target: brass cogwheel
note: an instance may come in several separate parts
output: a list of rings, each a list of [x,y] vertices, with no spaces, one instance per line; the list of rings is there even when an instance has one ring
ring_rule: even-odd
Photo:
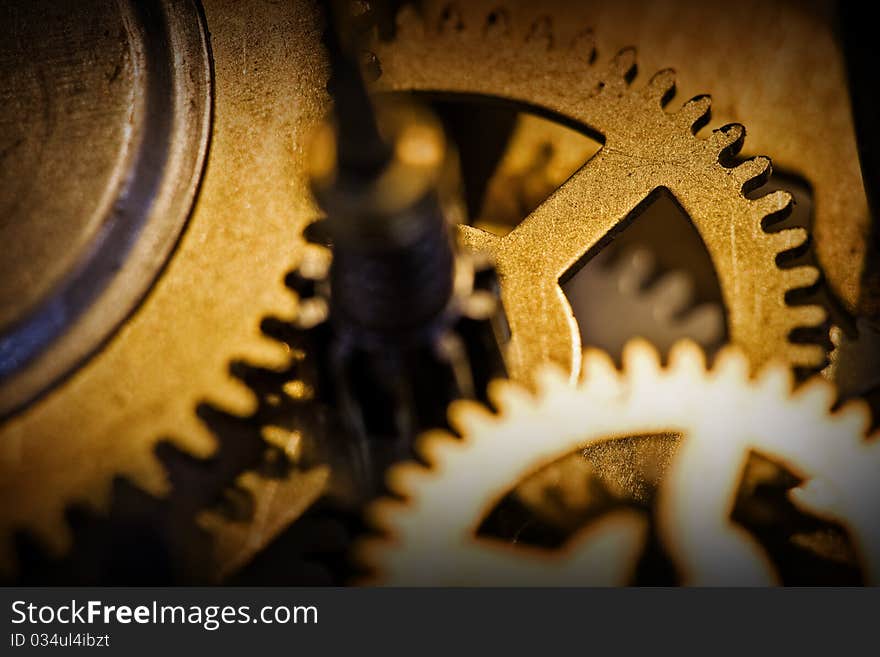
[[[483,16],[478,9],[460,10],[448,6],[437,15],[418,16],[413,10],[402,10],[394,40],[374,46],[380,73],[375,85],[377,90],[497,98],[553,117],[599,137],[604,144],[600,151],[506,236],[498,237],[474,228],[462,227],[463,239],[470,248],[491,252],[500,276],[503,302],[511,330],[508,358],[512,378],[525,381],[543,362],[557,362],[574,379],[579,371],[580,338],[574,316],[560,284],[625,226],[627,219],[661,193],[671,194],[687,213],[703,239],[718,276],[727,313],[729,341],[742,347],[756,368],[775,356],[796,367],[816,368],[824,361],[822,347],[791,342],[793,329],[820,325],[826,315],[819,306],[788,306],[785,294],[816,283],[819,271],[810,267],[782,269],[776,264],[781,255],[804,246],[807,236],[801,228],[768,233],[766,228],[790,212],[791,196],[778,191],[753,200],[743,195],[765,181],[770,171],[770,159],[758,157],[734,166],[732,160],[742,145],[745,130],[740,124],[729,124],[702,140],[694,134],[708,119],[710,98],[697,96],[671,114],[664,109],[674,93],[675,79],[672,70],[659,71],[644,86],[632,85],[636,73],[635,50],[621,49],[607,65],[597,65],[592,33],[585,31],[563,44],[554,33],[549,18],[522,22],[502,9]]]
[[[666,467],[654,511],[661,540],[686,584],[772,584],[777,575],[759,543],[730,517],[748,455],[755,451],[787,468],[803,482],[789,493],[798,506],[844,526],[860,559],[864,578],[876,582],[880,573],[880,435],[865,436],[871,420],[864,402],[851,402],[833,411],[835,388],[818,376],[794,391],[792,373],[781,363],[770,364],[751,380],[744,351],[727,346],[708,370],[701,350],[690,341],[675,345],[665,368],[653,346],[639,340],[626,347],[622,372],[603,351],[586,351],[582,381],[572,387],[565,372],[550,366],[541,371],[535,397],[513,382],[497,382],[490,392],[497,415],[473,402],[458,402],[450,408],[450,421],[461,438],[441,431],[424,436],[418,448],[427,466],[412,463],[396,465],[387,476],[390,489],[404,498],[378,500],[371,509],[371,520],[384,535],[363,540],[359,548],[360,559],[374,567],[380,582],[394,584],[617,584],[629,581],[642,546],[646,519],[635,511],[614,511],[572,537],[559,553],[514,546],[475,536],[483,519],[509,490],[541,469],[585,448],[634,436],[649,436],[671,431],[680,436],[679,445]]]
[[[312,3],[237,3],[226,0],[203,0],[213,59],[214,116],[206,169],[193,213],[170,261],[145,300],[106,345],[59,387],[0,425],[0,496],[15,503],[0,505],[0,574],[14,567],[12,536],[21,529],[30,532],[56,554],[71,544],[64,512],[72,503],[107,509],[113,479],[121,475],[155,496],[168,493],[169,478],[154,452],[164,439],[192,454],[208,458],[218,446],[211,427],[193,411],[204,401],[240,416],[250,415],[259,403],[254,394],[228,367],[234,356],[275,370],[290,365],[291,350],[261,333],[260,322],[267,314],[293,315],[296,301],[282,286],[284,276],[297,262],[301,248],[300,230],[318,215],[310,195],[301,143],[327,111],[326,70],[320,43],[320,19]]]

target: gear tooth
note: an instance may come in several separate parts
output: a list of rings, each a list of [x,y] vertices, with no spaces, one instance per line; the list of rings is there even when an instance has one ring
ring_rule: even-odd
[[[490,382],[487,391],[490,402],[503,413],[508,414],[514,413],[519,407],[530,405],[532,401],[531,397],[525,388],[519,384],[512,381],[498,379]]]
[[[618,51],[612,59],[608,70],[611,78],[616,78],[625,81],[628,85],[633,79],[637,71],[636,54],[636,49],[633,47],[627,47]]]
[[[827,320],[827,312],[822,306],[816,305],[801,305],[797,306],[789,306],[786,310],[790,317],[793,325],[800,327],[816,327],[821,325]]]
[[[322,297],[316,297],[302,301],[299,305],[294,320],[295,326],[302,330],[307,330],[315,327],[327,320],[329,316],[329,307],[327,301]]]
[[[595,36],[592,30],[586,29],[577,33],[572,40],[570,46],[572,50],[586,54],[587,62],[592,63],[595,61],[597,52],[595,42]]]
[[[787,355],[787,359],[793,367],[799,367],[809,369],[814,369],[822,366],[826,359],[826,352],[822,346],[815,344],[802,344],[788,343],[785,348]]]
[[[451,404],[448,413],[448,419],[454,430],[462,436],[468,436],[480,433],[495,422],[494,416],[479,403],[469,400],[459,400]]]
[[[320,244],[307,243],[303,248],[302,255],[296,271],[305,278],[316,281],[326,278],[329,274],[330,267],[332,260],[332,251],[328,248]]]
[[[746,161],[730,170],[730,174],[737,182],[742,192],[747,193],[756,189],[765,183],[771,174],[772,171],[771,160],[764,156],[758,156]]]
[[[386,532],[393,537],[395,533],[395,527],[392,519],[407,511],[409,507],[406,503],[400,500],[388,497],[383,497],[371,503],[366,509],[364,515],[366,522],[372,527],[378,531]]]
[[[302,433],[298,430],[294,430],[273,424],[268,424],[261,427],[260,432],[261,437],[267,444],[280,450],[294,463],[298,462],[302,440]]]
[[[671,348],[669,354],[669,370],[677,372],[681,371],[701,378],[706,369],[706,357],[702,348],[691,339],[682,339],[675,343]]]
[[[641,377],[647,380],[654,378],[661,369],[660,356],[656,349],[647,341],[640,338],[631,340],[624,346],[622,355],[623,371],[630,380]]]
[[[707,95],[701,95],[693,98],[686,102],[678,112],[674,115],[683,127],[689,128],[694,135],[709,120],[711,109],[711,98]]]
[[[656,101],[663,107],[674,97],[676,86],[676,75],[674,69],[663,69],[654,74],[645,88],[644,92],[647,97]]]
[[[169,479],[168,472],[156,454],[156,448],[152,448],[139,459],[136,468],[120,473],[132,483],[153,497],[164,497],[170,492],[171,486]],[[111,495],[106,495],[104,503],[100,505],[99,510],[106,511],[107,505],[106,500],[110,500]],[[211,453],[215,450],[216,443],[213,443]],[[192,456],[191,452],[182,453]],[[171,441],[164,441],[165,445]],[[197,459],[202,455],[196,455]]]
[[[751,200],[756,213],[762,218],[762,223],[766,226],[772,225],[785,216],[791,209],[793,202],[793,198],[790,193],[783,190],[777,190],[764,196]]]
[[[484,27],[484,34],[489,37],[505,37],[509,35],[510,31],[510,21],[508,12],[502,8],[496,8],[487,15]]]
[[[464,31],[466,27],[460,10],[456,4],[450,3],[445,6],[441,11],[437,23],[437,31],[442,34],[453,33],[459,33]]]
[[[242,418],[252,415],[256,410],[258,402],[255,392],[242,382],[230,376],[226,385],[216,387],[212,392],[212,396],[205,402],[211,406],[222,409],[230,414]]]
[[[688,275],[681,271],[673,271],[663,275],[657,282],[652,285],[649,291],[655,317],[661,317],[668,320],[688,309],[690,303],[693,298],[693,284]]]
[[[424,479],[426,472],[425,468],[417,463],[411,462],[403,462],[395,465],[389,469],[386,475],[386,482],[389,489],[394,492],[402,496],[406,496],[412,491],[418,489],[420,481]]]
[[[714,130],[708,138],[715,151],[719,153],[719,160],[726,161],[736,156],[740,151],[744,142],[746,134],[746,129],[742,124],[736,123],[731,123]]]
[[[609,354],[602,350],[589,348],[584,351],[581,375],[582,387],[587,388],[596,387],[600,389],[615,386],[619,382],[621,375]]]
[[[784,399],[789,397],[793,389],[795,381],[793,373],[791,369],[780,363],[776,362],[771,362],[762,368],[757,377],[757,381],[756,386],[762,389],[768,398]]]
[[[554,39],[553,28],[551,19],[547,16],[541,16],[533,22],[529,29],[525,39],[526,44],[536,47],[548,50],[554,47]]]
[[[801,249],[809,240],[809,234],[805,228],[799,227],[785,229],[777,232],[767,233],[765,238],[772,244],[773,252],[778,255],[784,253]],[[819,273],[815,268],[809,267],[798,267],[796,268],[784,270],[786,274],[804,269],[812,270],[816,273],[811,275],[818,277]],[[804,274],[797,274],[797,276],[807,276]]]
[[[848,427],[845,430],[847,434],[861,437],[866,435],[870,429],[871,421],[871,412],[870,407],[866,401],[862,399],[852,399],[843,403],[833,414],[834,421],[840,425]]]
[[[457,437],[445,430],[436,429],[425,432],[418,437],[415,443],[415,449],[417,454],[427,465],[432,467],[442,462],[447,451],[454,445],[461,445],[467,441],[467,436],[463,437],[459,440]]]
[[[693,308],[687,313],[686,322],[688,332],[700,345],[713,346],[721,340],[725,330],[724,314],[720,305],[706,303]]]
[[[288,368],[291,364],[291,351],[288,345],[265,337],[261,337],[251,342],[241,354],[237,360],[246,362],[252,367],[280,372]]]
[[[749,362],[740,348],[734,345],[726,345],[717,354],[712,370],[713,374],[718,378],[734,380],[740,382],[746,381],[749,377],[750,367]]]
[[[655,257],[647,248],[635,247],[624,252],[613,266],[616,270],[620,287],[627,292],[636,293],[644,287],[655,269]]]
[[[830,412],[836,400],[837,396],[836,390],[832,384],[820,377],[813,377],[806,382],[794,392],[793,399],[805,409],[809,409],[810,413],[820,414],[824,415]]]
[[[568,376],[561,367],[554,363],[546,363],[535,374],[535,383],[538,389],[538,395],[543,398],[551,395],[558,390],[564,390],[568,388]]]
[[[781,270],[781,275],[787,290],[794,290],[804,288],[809,288],[817,284],[820,278],[820,271],[814,267],[804,266],[790,269]]]

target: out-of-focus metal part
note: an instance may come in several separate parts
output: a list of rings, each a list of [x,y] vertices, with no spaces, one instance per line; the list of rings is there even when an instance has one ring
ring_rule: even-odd
[[[123,475],[154,495],[168,492],[166,475],[153,454],[157,442],[166,439],[198,456],[209,456],[217,443],[195,410],[203,400],[242,416],[254,411],[257,399],[229,370],[230,360],[238,356],[253,364],[280,369],[290,362],[291,350],[261,334],[260,321],[269,314],[293,315],[297,304],[281,283],[286,273],[297,264],[302,243],[300,231],[318,215],[309,191],[301,145],[327,109],[326,70],[320,47],[320,21],[311,2],[274,3],[267,0],[243,4],[227,0],[207,0],[203,3],[214,67],[214,117],[211,146],[197,204],[175,252],[143,303],[108,343],[64,384],[0,426],[0,494],[15,503],[0,506],[1,564],[11,566],[10,538],[15,530],[29,530],[57,552],[70,543],[63,510],[74,501],[105,508],[112,478]]]
[[[450,407],[450,420],[458,435],[439,432],[425,435],[418,447],[422,463],[401,464],[389,471],[388,486],[399,498],[378,500],[369,511],[380,535],[363,540],[357,553],[382,583],[413,585],[511,584],[578,585],[587,582],[630,582],[645,531],[643,515],[631,510],[607,514],[574,536],[556,553],[505,544],[477,534],[482,522],[508,491],[541,469],[585,448],[665,431],[681,437],[662,477],[655,510],[657,533],[685,584],[767,584],[778,580],[774,566],[758,540],[731,519],[748,457],[754,450],[790,470],[801,481],[788,493],[797,506],[845,528],[858,555],[864,578],[871,583],[880,576],[880,434],[868,435],[869,413],[865,403],[853,402],[834,410],[835,390],[818,376],[795,391],[793,375],[784,364],[774,363],[752,378],[746,353],[735,347],[723,348],[710,369],[700,348],[686,341],[673,348],[666,366],[655,349],[641,340],[627,346],[620,371],[606,353],[586,351],[583,380],[573,387],[564,371],[547,366],[539,376],[536,395],[511,382],[500,382],[489,392],[497,413],[467,401]]]
[[[603,149],[509,234],[501,238],[472,228],[462,232],[469,247],[492,254],[500,275],[504,307],[512,334],[506,357],[513,379],[527,380],[539,365],[550,360],[563,366],[573,378],[579,370],[580,340],[576,323],[560,285],[622,228],[627,218],[662,190],[668,190],[684,208],[704,240],[719,278],[728,319],[729,340],[745,348],[754,366],[780,356],[793,366],[816,367],[825,359],[821,346],[791,343],[789,336],[797,326],[821,324],[825,313],[817,306],[790,307],[785,300],[786,292],[813,284],[819,273],[809,266],[782,270],[776,264],[777,255],[801,247],[807,238],[803,229],[768,233],[762,228],[788,213],[791,199],[783,191],[748,200],[743,192],[758,187],[769,174],[769,160],[759,157],[733,167],[724,166],[740,147],[745,131],[737,124],[714,131],[708,139],[697,139],[693,133],[708,118],[709,98],[697,96],[671,115],[663,109],[676,85],[671,70],[658,72],[645,86],[630,85],[635,71],[634,51],[625,49],[606,64],[593,66],[593,34],[568,30],[571,20],[557,32],[547,18],[533,18],[535,12],[490,11],[474,3],[465,10],[449,9],[416,17],[411,11],[401,15],[395,40],[375,45],[381,72],[376,88],[389,91],[415,91],[455,95],[487,95],[552,114],[605,138]]]
[[[724,315],[721,306],[706,303],[695,307],[693,303],[693,284],[688,275],[681,271],[665,272],[653,281],[649,280],[655,273],[655,261],[649,249],[637,248],[623,251],[614,257],[603,253],[563,286],[579,326],[583,345],[606,351],[616,359],[621,357],[625,343],[636,337],[644,338],[665,354],[680,339],[690,338],[707,351],[715,351],[724,339]]]
[[[880,387],[880,371],[877,366],[880,361],[880,328],[866,319],[861,318],[856,321],[855,334],[848,335],[841,327],[833,326],[831,332],[831,337],[834,347],[829,356],[829,363],[821,373],[837,386],[841,398],[846,399],[853,397],[867,395]]]
[[[475,225],[500,235],[507,233],[533,211],[555,190],[601,149],[601,143],[575,130],[571,126],[525,112],[518,115],[502,155],[487,185]]]
[[[873,220],[867,237],[866,260],[863,273],[860,306],[863,315],[875,321],[880,317],[880,226],[877,221],[880,214],[880,128],[876,119],[880,106],[880,93],[876,81],[877,70],[880,65],[880,54],[875,46],[874,22],[871,18],[870,7],[862,4],[838,2],[838,13],[843,51],[846,56],[847,72],[861,168],[866,193]],[[875,359],[874,366],[880,365]]]
[[[328,323],[315,322],[315,334],[326,333],[326,342],[316,348],[321,352],[321,397],[338,416],[345,444],[336,446],[337,471],[351,473],[354,503],[361,503],[381,490],[383,472],[390,463],[411,456],[413,439],[424,429],[444,424],[446,406],[456,398],[483,398],[489,379],[505,374],[499,341],[497,282],[486,260],[457,252],[453,227],[460,219],[454,184],[454,159],[439,123],[426,110],[386,98],[377,105],[377,121],[390,151],[384,165],[372,172],[346,170],[341,160],[329,124],[317,134],[312,165],[314,193],[329,217],[323,222],[332,243],[332,259],[327,277],[304,271],[297,272],[300,295],[329,309]],[[353,458],[337,460],[347,452]]]
[[[205,31],[195,3],[160,2],[150,9],[137,2],[96,0],[68,5],[39,0],[3,4],[0,37],[0,67],[4,82],[0,95],[0,239],[7,247],[0,263],[0,418],[21,407],[73,369],[106,340],[146,294],[174,246],[188,216],[201,174],[209,140],[211,103],[210,65]]]
[[[246,519],[231,518],[215,511],[206,512],[199,520],[199,524],[211,533],[213,540],[213,554],[209,556],[213,562],[212,575],[218,580],[226,579],[247,565],[311,506],[326,489],[329,478],[329,469],[322,466],[294,472],[280,480],[262,478],[252,472],[242,475],[236,483],[239,488],[248,491],[256,506]]]
[[[346,171],[336,155],[337,145],[332,127],[325,123],[313,145],[312,174],[316,197],[327,214],[326,227],[332,241],[333,259],[330,269],[331,288],[330,309],[339,330],[350,333],[349,340],[393,349],[403,340],[430,333],[432,323],[443,314],[452,294],[455,269],[452,229],[444,212],[449,189],[443,189],[450,163],[446,141],[439,123],[426,110],[395,103],[379,106],[379,117],[390,154],[376,172]]]

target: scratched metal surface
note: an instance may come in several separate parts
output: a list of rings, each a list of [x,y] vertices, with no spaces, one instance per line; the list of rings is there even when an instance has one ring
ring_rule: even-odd
[[[96,0],[74,3],[37,0],[5,2],[0,10],[0,245],[0,417],[22,405],[72,369],[112,333],[148,289],[178,237],[191,207],[207,148],[210,111],[210,73],[205,36],[197,8],[191,3]]]

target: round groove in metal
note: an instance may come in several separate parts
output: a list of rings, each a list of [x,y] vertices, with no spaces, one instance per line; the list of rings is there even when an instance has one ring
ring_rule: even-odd
[[[42,1],[9,3],[2,12],[9,29],[0,39],[0,69],[12,84],[0,92],[0,241],[8,245],[0,270],[0,418],[20,409],[86,360],[119,326],[146,295],[172,251],[190,213],[205,162],[210,134],[212,79],[207,34],[197,2],[98,0],[70,5]]]

